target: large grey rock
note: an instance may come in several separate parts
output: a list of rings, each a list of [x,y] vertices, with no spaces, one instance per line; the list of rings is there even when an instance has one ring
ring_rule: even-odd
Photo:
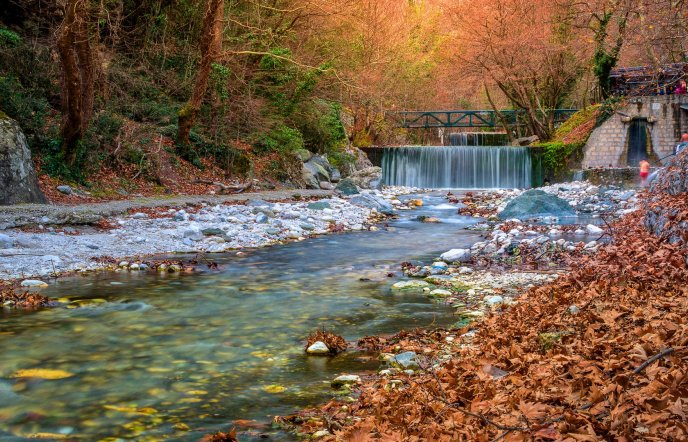
[[[305,149],[297,149],[294,153],[302,162],[306,162],[310,160],[313,156],[313,153]]]
[[[302,175],[305,181],[309,184],[313,181],[317,185],[313,188],[319,188],[319,181],[330,181],[330,176],[327,170],[320,164],[312,160],[304,163],[302,171]],[[308,177],[312,176],[313,178]]]
[[[352,204],[377,210],[378,212],[389,215],[393,214],[394,212],[393,206],[383,198],[375,195],[369,194],[364,193],[353,196],[350,200]]]
[[[350,176],[350,178],[357,187],[364,189],[377,189],[381,188],[382,178],[382,169],[379,167],[370,167],[365,169],[357,171]]]
[[[497,215],[501,219],[526,219],[541,216],[571,216],[576,214],[575,210],[571,206],[567,201],[556,196],[537,189],[532,189],[511,200],[502,212]]]
[[[0,205],[6,205],[22,203],[47,203],[46,199],[40,190],[31,158],[27,140],[17,122],[0,111]]]
[[[452,249],[442,254],[441,257],[442,260],[448,262],[467,262],[471,260],[472,254],[470,249]]]
[[[344,178],[337,184],[336,189],[344,195],[348,196],[358,194],[359,190],[351,178]]]

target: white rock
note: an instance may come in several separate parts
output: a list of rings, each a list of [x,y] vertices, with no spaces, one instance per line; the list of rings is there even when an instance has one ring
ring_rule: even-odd
[[[316,341],[315,343],[308,347],[306,351],[308,354],[319,355],[329,354],[330,353],[330,349],[328,348],[326,344],[321,341]]]
[[[341,375],[334,379],[331,383],[332,387],[338,388],[343,386],[348,385],[356,384],[361,382],[361,378],[356,375]]]
[[[603,233],[605,231],[604,230],[597,226],[590,224],[586,226],[586,229],[589,234],[598,235]]]
[[[470,249],[451,249],[441,255],[441,259],[446,262],[465,262],[469,261],[472,255]]]
[[[23,287],[32,287],[39,288],[46,287],[49,285],[43,281],[39,280],[32,280],[29,279],[22,281],[20,285]]]
[[[504,303],[504,299],[502,296],[496,295],[494,296],[490,296],[485,298],[485,302],[489,305],[496,305]]]

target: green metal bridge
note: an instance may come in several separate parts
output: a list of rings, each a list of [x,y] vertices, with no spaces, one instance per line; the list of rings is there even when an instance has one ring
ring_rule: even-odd
[[[397,121],[399,127],[406,128],[453,128],[488,127],[492,128],[503,125],[495,110],[454,110],[452,111],[387,111],[387,115]],[[525,112],[516,110],[501,110],[499,112],[509,126],[517,126],[523,124]],[[553,111],[554,123],[561,123],[568,120],[578,109],[557,109]]]

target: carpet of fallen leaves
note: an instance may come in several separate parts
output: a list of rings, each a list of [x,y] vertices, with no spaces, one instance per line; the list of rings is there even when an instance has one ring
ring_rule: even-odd
[[[593,256],[583,256],[557,282],[527,291],[514,306],[487,317],[468,345],[459,339],[450,347],[452,358],[435,369],[411,376],[397,376],[402,385],[380,376],[362,386],[358,400],[346,407],[334,401],[319,409],[320,419],[313,419],[334,434],[322,440],[389,441],[509,441],[554,440],[577,441],[619,440],[688,441],[688,270],[685,259],[687,251],[685,243],[671,243],[650,234],[643,224],[643,210],[628,215],[612,226],[613,241]],[[666,195],[652,198],[654,202],[683,213],[686,209],[684,198]],[[368,337],[366,345],[373,348],[384,345]],[[407,344],[401,351],[414,347]]]

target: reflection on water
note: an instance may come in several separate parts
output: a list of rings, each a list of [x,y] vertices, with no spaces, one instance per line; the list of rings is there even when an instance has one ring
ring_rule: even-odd
[[[445,325],[452,322],[450,308],[416,295],[390,296],[388,287],[397,279],[386,277],[389,271],[398,272],[398,262],[409,259],[428,259],[449,248],[470,245],[479,237],[461,228],[474,220],[461,217],[443,207],[433,207],[445,202],[441,197],[425,195],[425,208],[407,212],[386,231],[334,235],[267,249],[253,251],[244,256],[217,256],[220,270],[197,275],[106,274],[62,281],[50,287],[48,295],[84,301],[80,308],[47,310],[34,313],[4,313],[0,322],[2,361],[0,368],[0,442],[39,432],[68,434],[73,440],[198,440],[203,433],[225,429],[234,418],[268,421],[272,415],[289,413],[299,406],[316,403],[330,396],[329,381],[340,372],[376,369],[377,362],[358,362],[352,353],[333,358],[306,358],[301,351],[305,334],[321,326],[354,340],[362,336],[434,324]],[[74,375],[60,380],[13,379],[16,370],[32,368],[63,370]],[[453,223],[430,224],[408,221],[420,215],[435,216]],[[287,388],[281,393],[268,393],[269,387],[277,385]],[[272,435],[272,441],[288,436]]]

